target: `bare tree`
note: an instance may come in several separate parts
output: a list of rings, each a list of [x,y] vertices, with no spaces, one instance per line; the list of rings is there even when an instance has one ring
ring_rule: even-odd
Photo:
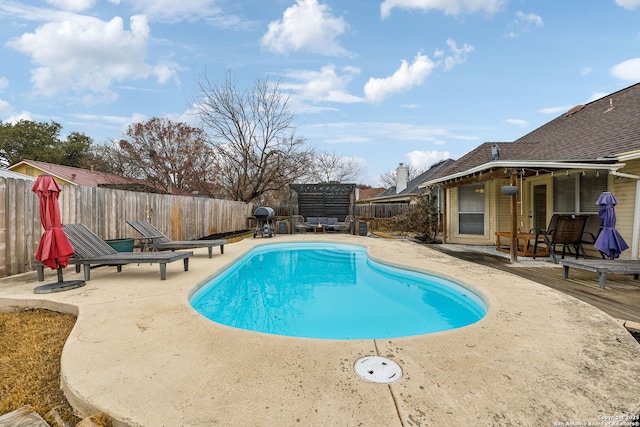
[[[238,201],[252,202],[259,199],[263,193],[281,190],[288,184],[304,176],[309,172],[314,152],[304,147],[305,138],[295,135],[294,114],[289,111],[289,96],[279,90],[278,83],[271,84],[268,80],[255,80],[252,88],[243,90],[239,88],[236,81],[229,72],[223,82],[212,82],[205,74],[199,83],[201,101],[194,103],[194,107],[208,133],[215,154],[217,181],[228,197]]]
[[[341,183],[353,181],[357,178],[361,170],[361,166],[357,164],[353,158],[345,157],[339,155],[334,152],[330,153],[323,152],[319,153],[315,156],[313,168],[309,176],[311,180],[319,182],[336,182]]]
[[[382,184],[385,188],[395,187],[397,182],[397,170],[391,170],[386,172],[380,176],[380,180]],[[406,164],[408,175],[408,181],[410,181],[417,177],[426,171],[422,169],[418,169],[410,164]]]

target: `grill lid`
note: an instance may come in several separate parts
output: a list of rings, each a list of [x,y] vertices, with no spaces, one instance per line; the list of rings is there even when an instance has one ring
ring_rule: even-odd
[[[270,207],[258,207],[254,212],[254,216],[259,217],[266,217],[271,218],[275,216],[275,211]]]

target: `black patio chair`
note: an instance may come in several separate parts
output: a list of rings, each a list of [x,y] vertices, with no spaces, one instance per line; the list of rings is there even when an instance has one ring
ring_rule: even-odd
[[[583,240],[583,235],[588,215],[554,215],[547,231],[536,230],[536,234],[534,246],[534,258],[539,243],[544,243],[549,248],[551,256],[556,264],[559,264],[556,252],[557,245],[562,245],[562,259],[564,259],[567,249],[571,255],[574,249],[576,254],[576,260],[581,254],[586,260],[586,253],[582,244]],[[553,221],[555,223],[552,228]]]

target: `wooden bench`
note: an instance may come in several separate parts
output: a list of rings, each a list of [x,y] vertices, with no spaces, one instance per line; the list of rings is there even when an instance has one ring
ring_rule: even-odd
[[[542,252],[536,253],[529,247],[533,246],[530,241],[535,241],[536,235],[535,233],[517,233],[516,237],[518,246],[516,255],[525,257],[538,256],[543,256],[547,257],[550,255],[548,246],[546,246]],[[511,236],[510,232],[499,232],[495,232],[496,238],[496,250],[501,252],[510,253]],[[505,246],[501,241],[501,238],[508,238],[509,244]],[[519,244],[521,240],[523,244]]]
[[[564,272],[564,278],[568,280],[569,268],[571,267],[599,273],[599,287],[604,289],[606,285],[607,274],[632,274],[634,279],[638,279],[640,272],[640,261],[636,260],[613,260],[589,259],[587,260],[562,260],[560,261],[563,266]]]

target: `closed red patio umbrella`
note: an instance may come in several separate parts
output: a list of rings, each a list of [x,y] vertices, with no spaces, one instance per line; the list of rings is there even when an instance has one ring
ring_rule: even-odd
[[[34,258],[46,266],[58,270],[58,282],[37,287],[33,292],[38,293],[54,292],[84,285],[84,281],[77,281],[63,282],[62,269],[68,265],[69,259],[74,253],[74,249],[62,228],[58,199],[61,188],[52,176],[44,174],[38,177],[30,190],[38,195],[40,202],[39,206],[40,218],[44,230]]]

